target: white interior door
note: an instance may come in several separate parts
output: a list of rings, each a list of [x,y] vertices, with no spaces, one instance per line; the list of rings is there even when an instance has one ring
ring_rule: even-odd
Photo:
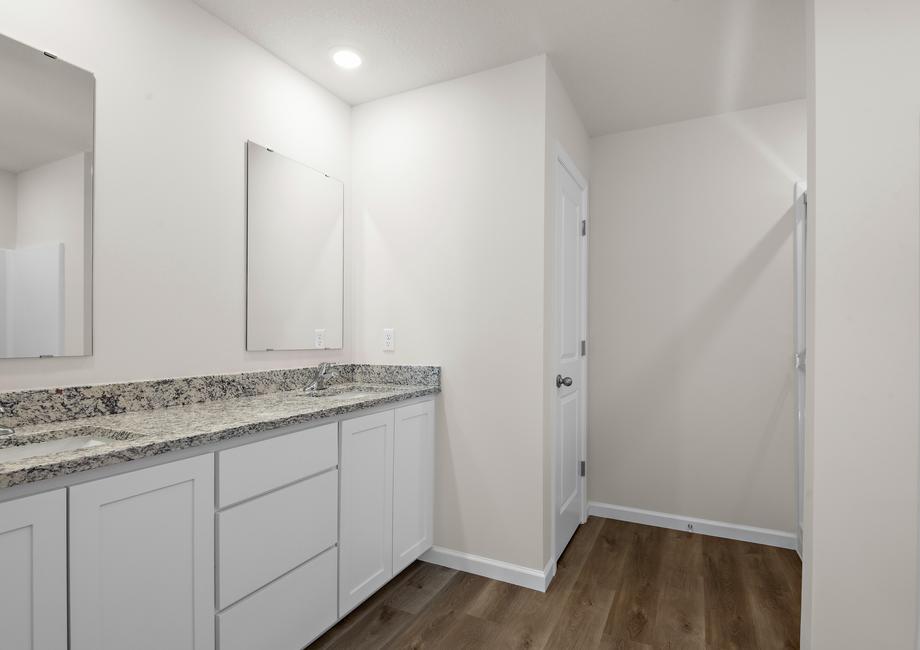
[[[797,547],[800,556],[802,552],[804,505],[804,473],[806,370],[806,247],[807,225],[807,197],[805,184],[800,182],[795,184],[794,195],[795,217],[794,238],[795,331],[794,336],[796,377],[796,503]]]
[[[570,160],[561,153],[556,158],[555,238],[556,254],[555,292],[557,344],[556,376],[552,378],[556,391],[555,456],[554,460],[555,558],[559,557],[584,517],[584,451],[586,379],[584,354],[586,303],[585,286],[587,185]]]

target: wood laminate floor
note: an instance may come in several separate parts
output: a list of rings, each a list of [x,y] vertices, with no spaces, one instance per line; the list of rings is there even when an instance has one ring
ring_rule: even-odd
[[[799,648],[801,564],[795,551],[592,517],[578,531],[559,562],[556,576],[546,594],[417,561],[309,647],[345,649],[372,648],[610,648],[620,650],[684,649],[689,650]]]

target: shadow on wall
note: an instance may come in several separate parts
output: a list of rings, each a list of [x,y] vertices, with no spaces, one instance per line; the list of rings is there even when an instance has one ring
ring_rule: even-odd
[[[711,344],[762,274],[793,234],[794,212],[791,208],[767,231],[742,262],[736,266],[706,299],[677,335],[671,337],[628,383],[631,389],[618,400],[622,405],[647,403],[651,394],[660,401],[671,400],[675,403],[685,400],[686,372],[701,365],[705,355],[712,354]],[[756,454],[746,472],[746,476],[755,476],[761,471],[760,464],[784,413],[784,404],[790,404],[794,375],[790,370],[779,386],[766,422],[751,422],[751,430],[760,431]],[[698,479],[700,474],[684,465],[687,442],[678,438],[661,447],[670,451],[658,459],[661,464],[668,464],[667,473],[679,479],[668,483],[671,503],[680,502],[682,480],[688,472]],[[733,499],[738,522],[745,521],[745,506],[753,490],[754,481],[747,481],[746,488]],[[657,427],[647,430],[648,435],[669,436],[674,432]],[[789,419],[792,423],[793,413],[789,405]],[[689,512],[689,517],[703,514]],[[684,423],[678,422],[675,426],[682,427]]]
[[[468,550],[468,540],[464,534],[467,529],[458,495],[459,489],[454,459],[454,451],[452,447],[444,397],[445,381],[442,374],[442,392],[438,397],[436,404],[436,424],[435,447],[436,463],[434,498],[435,509],[433,535],[433,545],[444,546],[457,550]]]
[[[751,458],[751,462],[745,474],[749,476],[754,476],[760,474],[762,461],[766,456],[767,449],[778,427],[782,427],[782,419],[786,418],[787,422],[792,421],[794,414],[793,392],[795,377],[795,370],[790,360],[789,368],[780,387],[769,416],[758,439],[756,452]],[[754,481],[744,482],[744,488],[737,493],[732,510],[734,517],[733,521],[743,521],[753,494]],[[793,521],[793,525],[789,530],[795,530],[795,525]]]

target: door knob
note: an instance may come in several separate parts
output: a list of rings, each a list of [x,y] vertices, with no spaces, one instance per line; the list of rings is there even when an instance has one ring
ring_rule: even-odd
[[[561,374],[556,376],[556,387],[558,388],[562,386],[570,387],[572,385],[573,381],[571,377],[563,377]]]

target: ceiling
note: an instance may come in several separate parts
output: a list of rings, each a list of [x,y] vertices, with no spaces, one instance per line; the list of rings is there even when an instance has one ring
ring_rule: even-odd
[[[0,170],[16,174],[85,151],[93,151],[94,105],[94,79],[91,74],[62,61],[50,58],[39,51],[8,38],[0,36],[0,113],[0,124],[5,125],[0,131]]]
[[[591,135],[628,130],[801,98],[805,90],[805,0],[260,0],[195,0],[198,4],[350,104],[356,104],[487,69],[547,52]],[[339,70],[330,60],[331,48],[351,45],[363,55],[364,65],[356,71]]]

